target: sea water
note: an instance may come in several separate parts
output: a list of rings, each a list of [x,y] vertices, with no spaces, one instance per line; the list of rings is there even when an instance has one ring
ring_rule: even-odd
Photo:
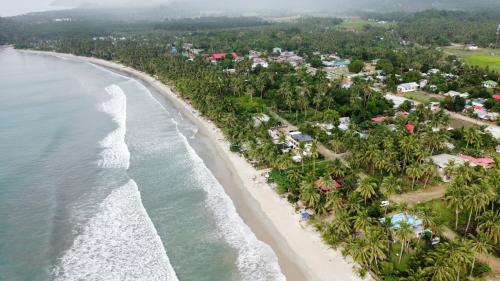
[[[138,81],[82,61],[21,52],[8,48],[0,48],[0,280],[217,280],[284,280],[275,255],[270,247],[257,239],[251,230],[239,216],[232,201],[189,142],[196,137],[197,128],[186,120],[170,105]]]

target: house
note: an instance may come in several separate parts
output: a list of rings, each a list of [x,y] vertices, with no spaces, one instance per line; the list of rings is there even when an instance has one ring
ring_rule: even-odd
[[[446,173],[445,170],[447,166],[451,163],[455,163],[454,164],[459,166],[463,165],[466,161],[462,158],[461,157],[449,154],[438,154],[440,155],[435,155],[428,158],[431,161],[437,166],[438,166],[438,174],[444,182],[449,182],[450,178],[449,177]]]
[[[394,117],[399,117],[404,119],[408,118],[409,114],[409,112],[401,111],[399,111],[395,113]]]
[[[342,185],[337,181],[336,180],[320,178],[315,181],[314,182],[314,183],[321,191],[326,192],[336,189],[340,189]]]
[[[211,55],[209,59],[213,61],[221,60],[225,58],[227,54],[224,52],[220,53],[215,53]],[[238,53],[232,52],[231,54],[233,58],[234,59],[238,57],[237,54]]]
[[[484,157],[478,158],[462,154],[459,154],[458,156],[468,162],[475,166],[481,166],[485,168],[490,168],[493,164],[495,162],[492,158],[486,157]]]
[[[497,139],[500,139],[500,127],[496,126],[493,126],[492,125],[488,126],[485,130],[485,132],[487,132],[491,134],[491,135]]]
[[[252,59],[259,58],[261,56],[261,52],[256,51],[254,50],[250,50],[249,53],[248,57],[250,58],[248,59]]]
[[[496,152],[499,153],[500,153],[500,145],[497,145],[496,148]]]
[[[431,102],[429,105],[430,110],[435,111],[439,111],[441,107],[440,108],[440,103],[438,102]]]
[[[430,85],[429,88],[430,91],[435,92],[439,89],[438,88],[437,85]]]
[[[493,94],[492,98],[498,101],[500,101],[500,93],[498,93],[494,95]]]
[[[265,59],[259,58],[254,58],[253,60],[252,69],[254,69],[258,66],[260,65],[261,67],[266,68],[270,65],[268,63]]]
[[[273,143],[278,144],[280,141],[280,132],[276,129],[268,129],[267,131],[269,136],[270,136],[273,142]]]
[[[374,117],[370,119],[372,122],[377,123],[381,123],[385,121],[386,119],[386,117],[382,116],[377,116],[379,117]]]
[[[339,123],[338,129],[343,130],[341,131],[345,131],[348,130],[350,123],[350,117],[342,117],[339,119],[340,125]]]
[[[465,44],[465,49],[470,51],[474,51],[479,49],[479,47],[475,44],[467,44],[466,46]]]
[[[405,130],[406,128],[407,132],[412,133],[415,131],[415,125],[411,124],[413,123],[408,123],[405,126]]]
[[[383,97],[387,100],[389,100],[393,102],[393,108],[397,109],[398,108],[406,101],[409,101],[412,105],[413,107],[414,103],[413,101],[403,97],[390,94],[387,94]]]
[[[352,80],[348,79],[343,79],[341,82],[341,87],[344,89],[350,89],[353,83]]]
[[[496,88],[498,85],[498,83],[494,81],[490,80],[486,80],[488,81],[483,81],[482,83],[483,87],[488,88]]]
[[[413,82],[409,83],[404,83],[397,86],[397,92],[402,93],[415,91],[419,88],[419,84],[416,83],[416,82]]]
[[[469,96],[469,94],[467,93],[462,93],[455,91],[451,90],[443,95],[447,96],[454,97],[458,96],[464,98],[468,98]]]
[[[291,147],[295,149],[299,148],[301,143],[305,144],[306,148],[310,146],[312,141],[312,137],[299,131],[292,131],[288,133],[287,138],[288,141]]]
[[[424,228],[423,221],[417,217],[409,214],[406,212],[403,212],[395,214],[391,217],[391,222],[393,230],[394,229],[399,229],[401,225],[401,223],[408,223],[412,228],[415,235],[418,236],[422,233],[424,232]]]
[[[423,79],[419,81],[419,87],[421,88],[425,88],[427,86],[428,82],[428,81],[427,79]]]
[[[254,127],[259,127],[261,124],[269,122],[270,118],[267,114],[261,113],[254,116],[253,117],[254,123]]]
[[[339,60],[336,60],[334,63],[333,67],[337,68],[348,67],[349,64],[350,66],[351,61],[348,59],[343,59]]]
[[[276,47],[272,49],[272,53],[277,54],[281,54],[282,53],[282,49],[277,47]]]
[[[435,68],[431,69],[426,73],[431,74],[436,74],[440,72],[440,70]]]

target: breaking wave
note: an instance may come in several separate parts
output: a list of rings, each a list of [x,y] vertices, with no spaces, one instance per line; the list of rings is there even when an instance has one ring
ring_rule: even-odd
[[[155,280],[179,281],[170,263],[161,241],[152,222],[142,204],[139,190],[135,182],[131,179],[128,183],[116,189],[101,203],[98,213],[90,219],[82,234],[76,238],[71,249],[66,252],[55,272],[55,281],[92,280],[120,281],[135,280]]]
[[[184,135],[177,129],[178,132],[183,141],[194,166],[194,176],[203,188],[206,193],[206,204],[213,212],[217,226],[223,239],[238,251],[238,257],[236,263],[242,279],[242,281],[282,281],[287,280],[282,273],[278,262],[278,258],[270,246],[259,240],[238,214],[234,205],[229,196],[225,193],[224,189],[191,146]],[[171,119],[173,123],[177,125],[174,119]]]
[[[100,143],[103,150],[100,155],[100,159],[98,161],[98,165],[103,168],[120,168],[129,169],[130,153],[125,142],[126,128],[126,97],[121,88],[116,85],[111,85],[104,90],[112,97],[100,106],[100,110],[110,115],[115,123],[117,124],[117,128],[108,134]]]

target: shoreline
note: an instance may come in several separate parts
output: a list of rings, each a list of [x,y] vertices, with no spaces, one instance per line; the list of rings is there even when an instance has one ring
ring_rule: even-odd
[[[200,132],[215,149],[213,153],[223,162],[220,167],[213,169],[214,162],[207,165],[221,183],[226,191],[233,201],[239,214],[249,226],[259,239],[271,246],[278,257],[279,264],[283,273],[289,281],[300,281],[304,280],[319,281],[358,281],[363,280],[352,270],[355,265],[350,259],[346,260],[341,254],[339,250],[333,250],[322,241],[319,233],[310,226],[304,227],[299,222],[299,215],[295,212],[294,207],[276,193],[265,181],[262,171],[258,171],[247,162],[245,158],[229,151],[229,145],[222,133],[211,121],[202,116],[187,102],[173,92],[171,88],[147,74],[123,65],[113,62],[90,57],[83,57],[60,53],[27,50],[23,52],[48,55],[63,58],[74,59],[94,64],[141,81],[146,86],[152,88],[160,95],[166,99],[184,116],[199,127]],[[229,187],[232,182],[236,182],[235,186]]]

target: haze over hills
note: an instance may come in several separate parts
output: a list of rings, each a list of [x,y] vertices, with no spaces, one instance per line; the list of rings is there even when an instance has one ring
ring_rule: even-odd
[[[165,0],[146,0],[142,1],[128,0],[108,0],[104,1],[90,0],[55,0],[52,4],[56,6],[66,6],[78,7],[70,10],[51,11],[19,16],[34,19],[42,19],[48,17],[69,17],[82,20],[96,20],[104,18],[109,20],[134,21],[157,21],[172,18],[179,18],[205,16],[219,16],[223,15],[234,16],[278,16],[295,15],[346,16],[353,15],[359,12],[413,12],[428,9],[491,11],[500,10],[500,1],[492,0],[469,1],[461,0],[424,0],[420,1],[404,0],[360,0],[355,2],[346,0],[312,0],[308,1],[298,0],[275,0],[271,1],[257,0],[251,2],[240,0],[175,0],[171,1]]]

